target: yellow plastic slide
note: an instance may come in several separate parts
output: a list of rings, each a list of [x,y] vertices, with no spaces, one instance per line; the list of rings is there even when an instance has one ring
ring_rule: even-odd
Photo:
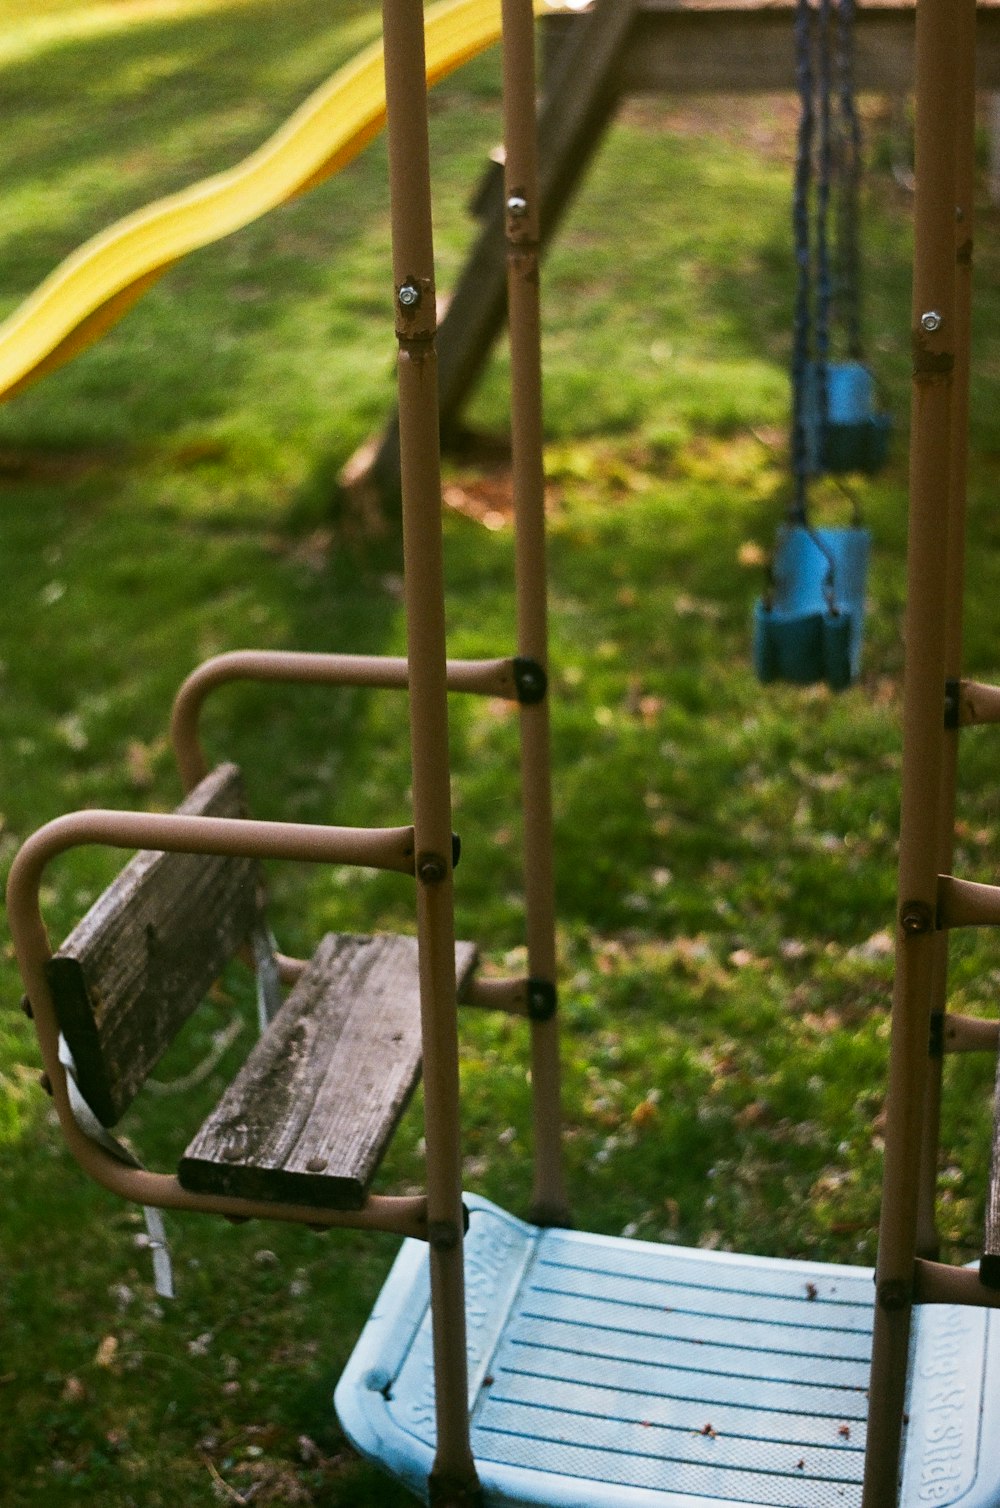
[[[171,264],[197,248],[223,238],[291,198],[310,189],[348,164],[384,126],[385,100],[381,44],[373,44],[316,90],[269,140],[242,163],[122,219],[73,252],[0,327],[0,402],[35,378],[65,362],[94,341],[130,307]],[[501,35],[500,0],[444,0],[426,13],[426,66],[428,88],[497,41]],[[535,13],[580,7],[578,0],[535,0]]]

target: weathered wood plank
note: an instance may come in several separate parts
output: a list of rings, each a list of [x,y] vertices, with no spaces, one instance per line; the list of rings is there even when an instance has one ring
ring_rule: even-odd
[[[79,1087],[98,1119],[106,1126],[115,1125],[174,1036],[252,929],[260,900],[261,869],[254,860],[143,851],[134,857],[76,927],[46,966],[58,1020],[74,1059]],[[237,816],[245,815],[241,777],[235,765],[223,765],[204,779],[177,810],[192,815]]]
[[[794,4],[784,0],[776,4],[734,4],[732,0],[715,0],[706,4],[666,4],[659,0],[644,0],[618,80],[622,96],[648,93],[750,95],[792,91],[795,87]],[[856,9],[854,82],[859,93],[908,94],[914,85],[914,4],[878,5],[867,0]],[[1000,11],[994,5],[977,7],[977,81],[979,88],[997,88],[1000,59]],[[567,18],[553,16],[552,23],[564,25]]]
[[[373,1175],[420,1075],[421,1057],[417,939],[399,936],[328,936],[240,1072],[187,1149],[177,1171],[181,1183],[189,1190],[280,1202],[303,1202],[326,1208],[357,1209],[362,1206]],[[476,962],[472,944],[456,944],[456,964],[460,990]]]

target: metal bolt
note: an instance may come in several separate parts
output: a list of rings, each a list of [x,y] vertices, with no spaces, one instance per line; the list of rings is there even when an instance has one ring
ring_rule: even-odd
[[[399,288],[398,299],[400,305],[407,309],[415,309],[421,301],[421,292],[419,286],[412,281],[408,281]]]
[[[448,872],[448,867],[444,859],[439,854],[428,852],[418,856],[416,867],[417,876],[423,883],[439,883],[444,880]]]
[[[455,1249],[458,1245],[460,1238],[457,1226],[454,1222],[446,1220],[430,1222],[428,1228],[428,1240],[431,1247],[438,1251],[447,1251]]]
[[[311,1173],[321,1173],[325,1171],[328,1165],[328,1159],[319,1155],[308,1159],[306,1166],[307,1171]]]
[[[527,215],[528,209],[528,204],[526,199],[520,195],[514,194],[508,197],[506,205],[508,212],[513,220],[518,220],[522,219]]]
[[[917,900],[905,903],[900,912],[900,924],[904,933],[910,936],[921,935],[932,930],[934,923],[934,919],[931,907]]]
[[[889,1312],[894,1312],[904,1309],[910,1301],[911,1296],[910,1287],[903,1279],[887,1279],[877,1285],[877,1302],[882,1309]]]
[[[943,322],[943,318],[939,311],[934,310],[930,310],[923,313],[920,318],[920,327],[926,333],[933,333],[939,330]]]

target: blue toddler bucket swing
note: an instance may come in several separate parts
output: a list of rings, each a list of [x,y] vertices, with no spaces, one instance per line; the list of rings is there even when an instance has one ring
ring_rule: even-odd
[[[796,18],[797,77],[801,104],[793,211],[797,272],[793,374],[792,464],[795,497],[778,536],[767,589],[754,608],[753,661],[760,682],[826,683],[836,691],[850,686],[860,674],[870,536],[857,515],[847,528],[814,527],[809,518],[808,489],[812,476],[877,471],[886,458],[891,426],[888,415],[878,411],[873,377],[861,358],[857,199],[860,176],[860,131],[853,96],[853,2],[842,0],[837,10],[837,109],[834,121],[831,57],[831,5],[825,0],[814,10],[806,0],[798,0]],[[813,170],[814,92],[818,98],[820,122],[815,226],[815,311],[813,307],[813,237],[809,211]],[[831,318],[835,306],[846,332],[847,361],[829,361]],[[832,184],[836,184],[836,287],[831,269],[827,230]],[[815,50],[819,60],[818,91],[812,78],[813,26],[819,27]]]

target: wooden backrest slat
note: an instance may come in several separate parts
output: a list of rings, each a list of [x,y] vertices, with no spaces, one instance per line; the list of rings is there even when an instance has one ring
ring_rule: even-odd
[[[260,865],[251,859],[144,851],[136,854],[68,937],[46,967],[59,1024],[74,1059],[77,1082],[90,1107],[104,1126],[115,1125],[174,1036],[253,928],[263,891]],[[192,815],[244,816],[245,806],[239,770],[225,764],[203,779],[177,810]]]

